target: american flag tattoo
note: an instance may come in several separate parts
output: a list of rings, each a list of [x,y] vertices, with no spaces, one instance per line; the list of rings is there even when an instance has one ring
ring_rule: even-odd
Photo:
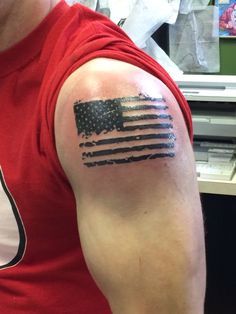
[[[121,164],[159,158],[173,158],[175,155],[175,142],[176,138],[173,132],[173,118],[168,112],[168,107],[162,97],[155,98],[140,94],[139,96],[133,97],[127,97],[104,100],[96,100],[83,103],[79,101],[74,104],[74,110],[77,129],[82,140],[79,146],[82,151],[82,158],[85,166],[90,167],[117,164]]]

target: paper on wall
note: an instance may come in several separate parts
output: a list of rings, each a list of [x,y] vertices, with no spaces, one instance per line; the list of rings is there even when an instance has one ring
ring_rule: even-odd
[[[97,11],[107,9],[110,11],[110,18],[114,23],[119,24],[120,21],[129,18],[133,19],[136,15],[135,22],[140,18],[142,20],[144,16],[146,17],[151,17],[152,21],[156,21],[160,20],[161,24],[163,19],[163,13],[164,15],[164,22],[171,24],[175,23],[178,13],[181,0],[118,0],[66,0],[67,3],[72,4],[78,2],[92,9]],[[158,22],[157,25],[158,28]]]
[[[106,15],[116,24],[122,27],[122,28],[138,47],[142,49],[150,55],[156,60],[170,73],[182,72],[178,68],[152,38],[153,33],[164,23],[175,23],[177,18],[180,4],[180,0],[66,0],[74,3],[78,2],[94,10],[96,10]]]
[[[172,12],[170,18],[168,20],[164,21],[169,24],[174,24],[176,21],[179,11],[180,5],[180,1],[182,0],[169,0],[166,2],[168,2]]]
[[[111,12],[111,14],[110,18],[115,24],[120,25],[123,20],[123,23],[125,19],[127,19],[131,12],[134,7],[137,0],[109,0],[109,5]]]
[[[140,48],[145,48],[145,43],[158,28],[164,23],[173,19],[173,14],[176,18],[177,15],[175,11],[177,2],[175,0],[170,3],[168,0],[137,0],[133,8],[125,22],[123,26],[123,29],[132,39]]]

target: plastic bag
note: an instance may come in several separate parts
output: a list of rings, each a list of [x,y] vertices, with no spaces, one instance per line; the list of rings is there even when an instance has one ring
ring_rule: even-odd
[[[175,63],[185,72],[195,72],[193,73],[203,72],[210,73],[219,72],[220,68],[219,53],[219,19],[218,8],[214,6],[208,6],[205,10],[197,11],[193,11],[187,15],[180,14],[174,26],[170,26],[169,36],[170,58]]]
[[[205,10],[207,7],[210,1],[208,0],[181,0],[179,12],[181,13],[179,14],[187,14],[193,11],[200,10]]]

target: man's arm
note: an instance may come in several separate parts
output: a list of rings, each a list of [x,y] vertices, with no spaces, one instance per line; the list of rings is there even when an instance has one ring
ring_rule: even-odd
[[[58,155],[63,168],[72,186],[77,202],[78,226],[84,254],[88,267],[96,282],[108,300],[114,314],[202,314],[205,290],[205,262],[204,237],[201,207],[196,179],[193,155],[184,120],[174,97],[162,82],[140,69],[122,62],[103,59],[96,59],[86,64],[70,76],[61,90],[55,115],[55,130]]]

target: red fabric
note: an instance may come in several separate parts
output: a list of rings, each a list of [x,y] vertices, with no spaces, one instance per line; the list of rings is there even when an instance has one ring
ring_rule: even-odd
[[[75,314],[110,314],[109,306],[88,272],[82,253],[77,230],[75,200],[70,186],[59,163],[55,149],[53,120],[57,96],[64,81],[73,71],[87,61],[97,57],[105,57],[121,60],[138,66],[158,77],[170,88],[180,105],[192,138],[191,116],[186,102],[175,84],[164,70],[153,60],[134,46],[123,32],[104,17],[93,12],[80,5],[76,5],[70,8],[62,0],[42,23],[29,36],[7,51],[0,53],[0,168],[2,176],[2,189],[0,185],[0,202],[5,202],[11,212],[13,211],[22,237],[16,260],[10,261],[3,269],[1,263],[4,245],[9,239],[3,237],[5,231],[0,229],[0,314],[56,314],[60,313]],[[0,204],[0,216],[7,220],[1,213],[2,204]]]

